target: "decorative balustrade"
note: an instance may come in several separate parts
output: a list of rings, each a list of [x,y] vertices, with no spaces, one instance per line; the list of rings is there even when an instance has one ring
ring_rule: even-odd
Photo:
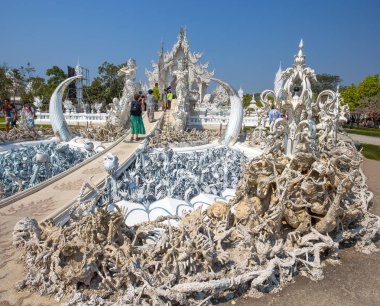
[[[68,124],[86,123],[99,124],[105,124],[108,114],[106,113],[67,113],[67,111],[64,115],[65,119]],[[35,121],[36,124],[46,124],[50,123],[50,115],[49,113],[41,112],[36,112],[37,118]]]
[[[197,116],[189,116],[188,119],[187,124],[191,126],[197,126],[222,125],[227,125],[228,123],[229,116],[209,115],[207,116],[201,115]],[[248,117],[244,117],[243,120],[243,125],[245,126],[249,126],[254,127],[258,125],[258,118],[255,116],[252,116]],[[265,125],[269,127],[269,120],[268,118]]]
[[[107,113],[68,113],[64,113],[65,119],[68,124],[86,123],[99,124],[105,124],[107,119],[108,115]],[[188,117],[187,124],[191,126],[201,126],[218,125],[222,124],[223,126],[228,124],[229,116],[217,115],[193,115]],[[50,124],[50,114],[43,112],[37,112],[37,118],[35,121],[36,124]],[[258,125],[258,118],[255,116],[247,116],[243,118],[243,126],[249,126],[254,127]],[[269,121],[268,119],[265,126],[269,126]]]

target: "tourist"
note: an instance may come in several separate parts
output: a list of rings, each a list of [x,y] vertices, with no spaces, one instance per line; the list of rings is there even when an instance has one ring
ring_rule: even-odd
[[[160,93],[158,87],[158,83],[155,83],[155,85],[153,89],[153,96],[155,107],[154,105],[154,110],[157,111],[158,111],[158,102],[160,98]]]
[[[143,91],[139,91],[139,96],[138,100],[140,103],[142,107],[142,110],[145,111],[147,110],[146,105],[145,97],[142,92]]]
[[[11,118],[12,106],[10,104],[9,99],[6,98],[4,101],[4,105],[2,107],[2,111],[4,118],[5,116],[5,120],[6,132],[10,131],[9,130],[9,126],[11,122]]]
[[[35,113],[33,108],[31,107],[29,103],[26,103],[24,107],[24,113],[26,122],[26,126],[29,128],[33,128],[34,126],[34,117]]]
[[[161,98],[162,104],[162,111],[166,111],[167,99],[167,89],[164,89],[164,91]]]
[[[154,90],[150,89],[148,90],[147,101],[147,113],[149,122],[153,122],[154,120],[154,114],[156,103],[155,99],[154,98]]]
[[[171,103],[173,99],[173,94],[171,90],[169,88],[167,95],[167,103],[166,108],[170,110],[171,108]]]
[[[17,121],[18,117],[17,114],[17,110],[14,104],[11,104],[12,109],[11,112],[11,121],[10,123],[12,128],[16,128],[17,126]]]
[[[142,118],[142,106],[141,102],[138,101],[140,97],[140,95],[138,94],[134,94],[134,99],[131,104],[130,117],[131,125],[130,129],[131,133],[131,141],[137,141],[138,139],[138,135],[141,134],[145,134],[145,130]]]
[[[272,105],[271,110],[269,112],[269,124],[273,124],[271,123],[275,120],[276,110],[274,106],[275,105]]]

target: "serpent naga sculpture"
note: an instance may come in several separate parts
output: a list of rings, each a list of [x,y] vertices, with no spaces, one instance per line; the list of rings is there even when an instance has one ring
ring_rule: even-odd
[[[231,108],[230,114],[227,127],[223,139],[221,139],[221,143],[228,145],[232,145],[236,142],[238,138],[240,133],[243,120],[243,115],[244,113],[242,101],[236,91],[229,84],[225,82],[215,78],[210,78],[223,87],[228,93],[230,98]]]
[[[60,83],[53,93],[51,97],[49,107],[50,119],[53,130],[56,135],[63,141],[68,141],[72,139],[72,136],[69,128],[65,120],[62,109],[62,105],[63,91],[67,88],[69,84],[78,79],[84,78],[80,74],[69,78]]]

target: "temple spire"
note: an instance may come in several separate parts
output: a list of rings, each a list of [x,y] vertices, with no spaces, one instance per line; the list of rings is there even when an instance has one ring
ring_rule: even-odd
[[[305,57],[303,53],[304,43],[303,44],[303,39],[301,39],[299,44],[299,48],[298,53],[299,54],[295,55],[295,59],[294,64],[297,66],[304,66],[305,62]]]

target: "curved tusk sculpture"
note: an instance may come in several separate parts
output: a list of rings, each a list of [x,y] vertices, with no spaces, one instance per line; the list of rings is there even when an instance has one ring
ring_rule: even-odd
[[[231,110],[229,118],[228,123],[224,137],[220,139],[220,142],[226,145],[231,145],[235,144],[239,136],[241,130],[243,119],[243,104],[235,89],[232,88],[229,84],[225,82],[215,78],[210,78],[222,86],[226,90],[229,95],[231,104]]]
[[[78,75],[69,78],[60,83],[53,93],[50,100],[49,107],[50,119],[54,134],[58,136],[62,141],[71,141],[72,137],[70,130],[65,120],[62,109],[62,101],[63,93],[70,83],[78,79],[83,78],[83,75]]]

